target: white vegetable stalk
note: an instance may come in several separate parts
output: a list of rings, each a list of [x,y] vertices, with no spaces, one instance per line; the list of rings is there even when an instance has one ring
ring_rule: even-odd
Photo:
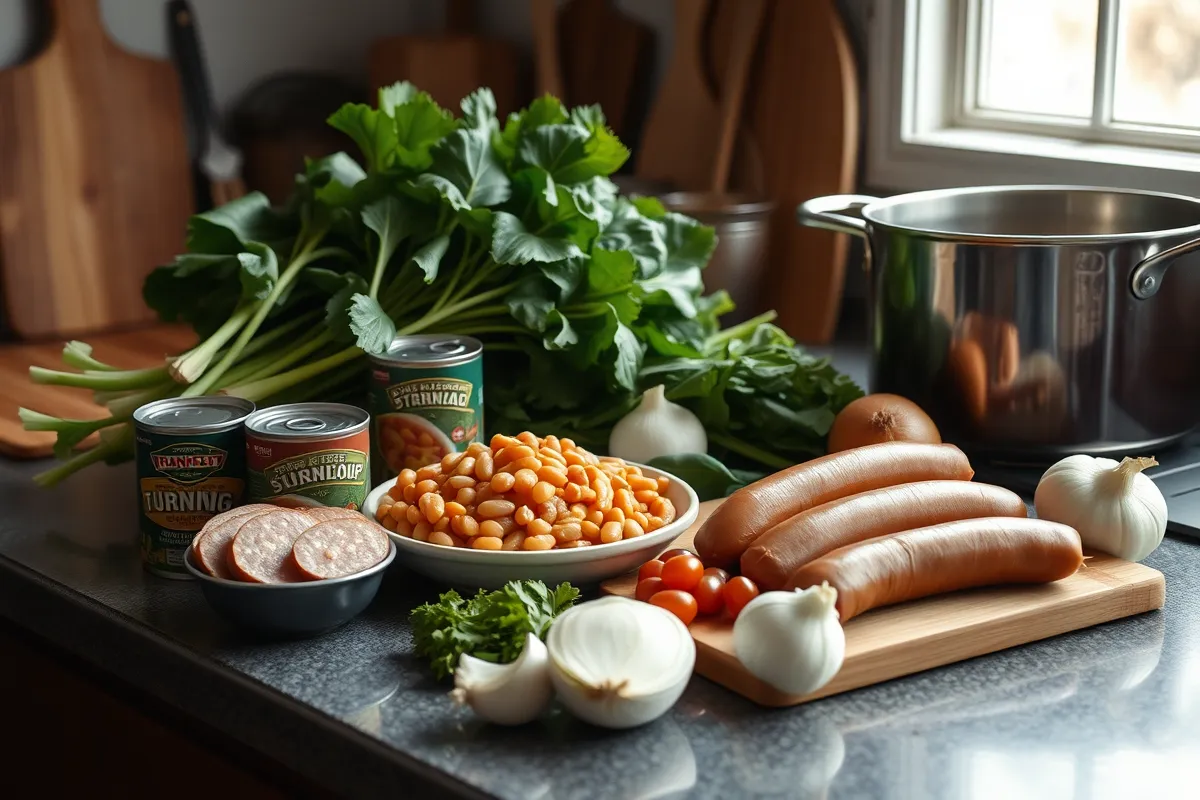
[[[634,727],[657,719],[674,705],[688,683],[695,662],[695,646],[687,627],[670,612],[652,605],[622,597],[610,596],[578,605],[561,614],[553,623],[547,640],[551,679],[560,701],[576,716],[597,726],[619,729]]]
[[[454,675],[455,687],[450,696],[460,705],[468,705],[485,720],[502,725],[522,725],[536,719],[549,705],[553,697],[553,688],[550,680],[547,649],[544,643],[532,633],[527,633],[523,650],[516,660],[507,664],[497,664],[479,659],[467,654],[461,656]]]
[[[1156,484],[1142,471],[1158,464],[1154,458],[1125,458],[1119,463],[1111,459],[1074,454],[1058,462],[1047,470],[1039,482],[1035,495],[1035,506],[1038,517],[1071,526],[1079,532],[1083,545],[1131,561],[1141,561],[1157,548],[1164,537],[1167,521],[1167,509],[1165,499]]]
[[[844,660],[845,638],[836,610],[837,590],[825,583],[793,592],[776,591],[767,592],[752,600],[741,612],[734,623],[733,638],[735,654],[753,675],[780,691],[792,695],[807,695],[823,687],[838,673]]]
[[[610,435],[609,450],[611,455],[630,461],[645,463],[657,457],[690,453],[707,453],[707,437],[701,421],[689,410],[666,399],[664,386],[660,384],[646,390],[638,406],[615,425]]]

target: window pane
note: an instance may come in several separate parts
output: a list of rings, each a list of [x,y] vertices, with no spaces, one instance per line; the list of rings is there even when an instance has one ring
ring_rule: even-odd
[[[1121,0],[1114,103],[1114,117],[1122,121],[1200,127],[1200,0]]]
[[[1099,0],[983,0],[979,95],[979,106],[992,109],[1090,118],[1092,111],[1094,63]]]

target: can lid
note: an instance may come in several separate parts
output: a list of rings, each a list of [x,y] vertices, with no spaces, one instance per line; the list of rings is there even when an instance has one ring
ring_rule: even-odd
[[[300,440],[313,439],[324,439],[333,435],[354,433],[365,429],[369,421],[369,414],[358,407],[335,403],[298,403],[276,406],[255,412],[246,421],[247,430],[256,434],[276,439]]]
[[[179,434],[213,432],[234,427],[255,410],[254,402],[237,397],[215,396],[199,398],[168,398],[143,405],[134,412],[133,418],[138,425],[147,429]]]
[[[383,355],[379,356],[379,360],[391,365],[417,367],[452,366],[468,362],[481,355],[483,347],[479,340],[469,336],[430,334],[419,335],[397,336]]]

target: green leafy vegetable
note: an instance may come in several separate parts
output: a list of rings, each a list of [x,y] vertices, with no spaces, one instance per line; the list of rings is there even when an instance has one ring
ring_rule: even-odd
[[[452,675],[461,655],[466,654],[494,663],[508,663],[520,656],[528,632],[544,639],[556,616],[574,604],[579,595],[579,590],[564,582],[552,590],[540,581],[514,581],[493,592],[481,590],[468,601],[452,590],[441,595],[436,603],[427,603],[414,609],[410,615],[417,654],[428,659],[436,678],[443,679]]]

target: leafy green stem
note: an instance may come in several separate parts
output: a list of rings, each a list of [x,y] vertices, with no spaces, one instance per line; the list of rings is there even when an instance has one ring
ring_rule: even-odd
[[[715,333],[705,341],[705,352],[712,352],[721,347],[727,342],[740,338],[751,333],[759,327],[774,320],[777,316],[776,310],[770,310],[748,320]]]
[[[230,339],[240,331],[253,314],[255,309],[255,303],[242,303],[218,329],[201,344],[177,358],[170,365],[171,376],[179,383],[193,383],[209,366],[218,353]]]
[[[89,371],[78,373],[60,371],[31,365],[29,373],[32,382],[40,384],[78,387],[101,391],[118,391],[145,388],[157,385],[169,376],[166,367],[149,368],[137,370],[113,371]]]

